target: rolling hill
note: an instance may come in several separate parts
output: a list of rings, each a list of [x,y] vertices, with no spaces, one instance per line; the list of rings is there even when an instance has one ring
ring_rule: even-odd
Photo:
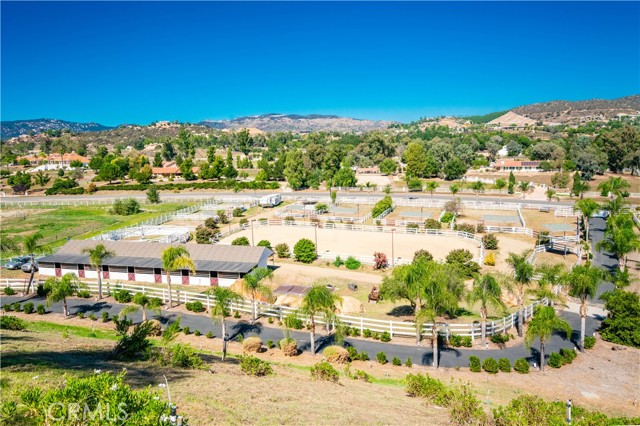
[[[61,130],[68,129],[75,133],[104,131],[113,128],[92,122],[86,123],[73,122],[55,119],[41,118],[37,119],[10,121],[1,121],[0,139],[4,140],[26,134],[34,134],[41,133],[47,130]]]

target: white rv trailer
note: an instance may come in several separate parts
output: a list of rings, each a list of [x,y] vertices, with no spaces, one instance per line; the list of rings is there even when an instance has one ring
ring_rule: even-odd
[[[260,198],[259,202],[260,206],[265,207],[274,207],[282,203],[282,198],[280,194],[270,194],[272,195],[267,195]]]

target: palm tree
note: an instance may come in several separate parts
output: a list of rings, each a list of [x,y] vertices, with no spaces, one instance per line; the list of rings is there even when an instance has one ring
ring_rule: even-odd
[[[503,189],[507,186],[507,182],[503,179],[497,179],[495,182],[495,187],[499,190],[499,194],[501,198],[501,193]]]
[[[491,274],[487,274],[475,279],[472,290],[467,296],[467,303],[471,306],[479,301],[480,303],[481,327],[481,343],[484,348],[486,345],[486,323],[488,315],[488,309],[489,305],[496,309],[504,312],[506,310],[506,306],[501,298],[502,292],[500,285],[496,279]]]
[[[97,244],[93,249],[88,247],[83,249],[82,252],[88,254],[90,263],[95,270],[96,270],[98,283],[98,300],[102,299],[102,265],[106,259],[115,255],[115,253],[106,249],[106,247],[102,244]]]
[[[536,308],[533,318],[529,325],[525,338],[525,344],[529,347],[536,338],[540,338],[540,370],[544,373],[545,344],[550,338],[552,333],[556,331],[563,331],[569,335],[572,331],[571,327],[567,321],[561,318],[557,317],[554,308],[549,306],[541,306]]]
[[[169,293],[169,310],[173,307],[172,299],[171,276],[171,272],[180,269],[189,269],[195,272],[196,265],[190,257],[188,250],[180,245],[175,247],[169,247],[163,250],[162,255],[162,264],[166,274]]]
[[[545,194],[547,198],[548,202],[551,202],[554,198],[559,201],[559,198],[556,193],[557,192],[550,188],[546,190]]]
[[[34,175],[34,179],[38,185],[42,188],[49,182],[51,178],[43,171],[41,170]]]
[[[14,252],[18,250],[18,245],[14,238],[12,238],[8,236],[2,236],[2,238],[0,238],[0,251],[5,252]]]
[[[452,193],[452,197],[455,198],[455,196],[459,191],[460,188],[459,187],[457,184],[452,184],[449,188],[450,192]]]
[[[619,260],[619,269],[622,270],[625,268],[627,262],[628,254],[632,252],[640,249],[640,237],[635,233],[633,220],[629,214],[618,214],[609,217],[604,234],[604,239],[597,243],[596,248],[599,250],[605,250],[614,254]]]
[[[260,282],[265,278],[272,279],[272,270],[266,267],[260,267],[245,275],[243,282],[243,289],[251,293],[252,313],[252,323],[255,322],[257,316],[256,311],[255,297],[257,293],[267,297],[271,295],[271,289]]]
[[[602,269],[592,266],[589,262],[584,265],[577,265],[567,274],[562,277],[562,281],[569,286],[569,295],[580,299],[581,331],[579,346],[581,352],[584,352],[584,344],[587,310],[587,300],[594,297],[599,286],[605,277],[605,273]]]
[[[62,302],[64,316],[68,316],[69,313],[66,299],[74,295],[78,290],[80,283],[77,276],[72,273],[66,273],[60,280],[54,277],[48,278],[44,285],[44,288],[49,291],[46,300],[47,306],[51,306],[53,302]]]
[[[143,293],[137,293],[133,296],[132,301],[135,305],[128,305],[122,309],[120,315],[125,316],[130,313],[137,312],[138,310],[142,310],[142,321],[145,322],[147,321],[147,310],[151,311],[157,314],[160,314],[162,302],[160,298],[150,297]]]
[[[518,334],[521,338],[523,334],[524,306],[524,297],[526,289],[533,279],[534,269],[532,265],[527,260],[529,253],[530,252],[526,251],[520,255],[513,253],[509,253],[507,260],[507,262],[514,272],[514,276],[513,280],[515,285],[517,303],[518,305]]]
[[[26,237],[23,241],[23,248],[26,253],[30,255],[31,270],[30,275],[29,281],[27,286],[26,293],[29,294],[32,282],[34,277],[35,271],[35,252],[42,248],[39,243],[43,236],[41,233],[37,232]]]
[[[531,188],[531,183],[527,181],[520,181],[518,184],[518,188],[521,190],[522,194],[522,198],[524,199],[526,194]]]
[[[310,325],[310,337],[312,354],[315,355],[315,315],[324,315],[328,324],[335,316],[336,304],[342,301],[342,298],[329,290],[326,285],[322,283],[317,283],[311,288],[304,297],[300,311],[306,315],[309,319]]]
[[[426,184],[426,188],[431,194],[431,198],[433,198],[434,193],[437,188],[439,187],[439,183],[435,181],[428,181]]]
[[[565,265],[561,263],[551,265],[546,263],[535,269],[541,276],[537,282],[539,286],[531,291],[538,299],[547,298],[550,302],[553,307],[554,302],[564,302],[564,298],[562,297],[561,292],[557,288],[562,282],[562,277],[565,271]]]
[[[226,323],[225,318],[231,314],[230,309],[232,303],[239,302],[243,299],[239,294],[226,287],[213,287],[207,292],[214,297],[213,304],[211,308],[211,318],[215,320],[219,319],[221,323],[221,327],[223,342],[223,346],[222,361],[224,361],[226,357],[227,342]]]
[[[623,194],[626,189],[630,187],[629,182],[624,179],[620,177],[609,177],[608,180],[600,183],[597,188],[601,191],[602,194],[609,193],[611,199],[614,195],[619,197]]]
[[[589,242],[589,220],[592,215],[597,212],[601,208],[599,204],[593,200],[588,198],[586,199],[582,199],[575,203],[575,208],[580,211],[582,216],[582,220],[585,226],[585,240]]]

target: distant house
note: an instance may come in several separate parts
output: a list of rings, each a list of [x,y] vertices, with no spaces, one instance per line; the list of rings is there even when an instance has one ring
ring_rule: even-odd
[[[152,167],[152,174],[156,176],[168,177],[173,176],[181,176],[182,172],[175,162],[168,162],[163,164],[163,166],[159,167]],[[197,174],[199,171],[199,167],[192,167],[192,172]]]
[[[356,169],[356,173],[361,174],[380,174],[380,168],[376,166],[375,167],[359,168]]]
[[[166,272],[162,268],[162,251],[166,248],[177,244],[149,242],[119,241],[70,240],[55,253],[38,259],[40,275],[61,277],[70,272],[81,278],[97,279],[97,275],[89,260],[88,254],[82,252],[86,248],[93,248],[99,243],[116,254],[104,260],[101,271],[103,279],[157,283],[166,283]],[[236,246],[219,244],[211,245],[188,244],[183,246],[189,251],[191,259],[196,263],[196,272],[187,269],[171,272],[172,283],[179,284],[229,287],[257,267],[266,267],[268,258],[274,253],[266,247]]]
[[[539,167],[542,161],[526,160],[502,159],[504,160],[499,160],[493,163],[492,167],[499,171],[540,171]]]
[[[30,155],[18,157],[18,161],[24,159],[29,161],[30,165],[35,166],[46,163],[57,167],[58,168],[64,168],[69,167],[72,162],[76,161],[81,162],[83,166],[87,166],[89,163],[89,159],[74,152],[62,154],[53,153],[44,157],[35,155]]]

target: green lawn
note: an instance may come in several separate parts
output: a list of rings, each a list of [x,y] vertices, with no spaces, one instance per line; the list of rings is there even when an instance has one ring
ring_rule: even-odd
[[[193,203],[162,203],[157,205],[143,205],[141,213],[128,216],[120,216],[110,213],[111,206],[66,206],[32,209],[23,209],[27,216],[23,218],[11,218],[3,219],[0,233],[0,237],[10,236],[15,238],[18,245],[27,236],[39,231],[43,236],[41,242],[45,247],[45,252],[63,245],[67,238],[86,238],[97,235],[103,232],[134,224],[148,219],[186,207]],[[0,252],[0,256],[5,257],[15,253]],[[33,209],[33,213],[28,212]]]

